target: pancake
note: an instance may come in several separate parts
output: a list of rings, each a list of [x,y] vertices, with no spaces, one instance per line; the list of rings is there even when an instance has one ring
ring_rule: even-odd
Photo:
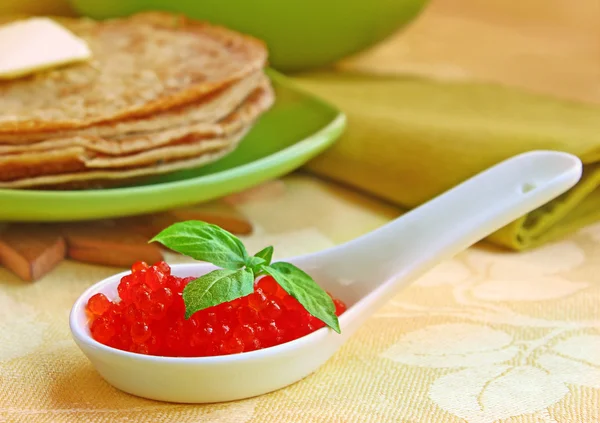
[[[90,62],[55,69],[17,80],[0,82],[0,134],[19,134],[84,128],[100,123],[147,116],[198,101],[204,97],[264,68],[267,57],[267,50],[261,41],[225,28],[189,19],[183,16],[159,12],[146,12],[126,18],[96,21],[90,19],[55,18],[59,23],[87,42],[94,57]]]
[[[143,167],[78,171],[70,171],[62,173],[46,174],[41,176],[27,177],[9,181],[0,181],[0,188],[61,188],[76,188],[80,189],[85,188],[102,187],[125,184],[137,180],[141,177],[173,172],[179,170],[202,166],[220,159],[234,150],[247,131],[245,130],[225,140],[226,147],[215,146],[199,155],[195,151],[193,157],[187,157],[187,154],[182,154],[183,158],[176,154],[172,154],[170,158],[164,158],[159,161]]]
[[[58,140],[81,137],[86,138],[94,137],[98,138],[125,137],[133,133],[153,131],[189,124],[206,123],[212,123],[220,120],[227,116],[247,98],[258,87],[268,84],[268,80],[262,71],[258,71],[241,80],[214,92],[192,103],[155,114],[144,117],[111,121],[83,128],[57,131],[45,131],[21,133],[0,133],[0,153],[15,151],[27,151],[29,144],[33,150],[43,141]]]
[[[24,178],[31,178],[68,172],[88,170],[95,168],[115,168],[144,166],[158,162],[191,157],[211,150],[225,148],[232,142],[237,143],[237,134],[247,132],[262,112],[271,106],[273,99],[273,93],[269,86],[265,85],[254,92],[240,108],[218,124],[212,124],[221,131],[211,130],[207,131],[206,125],[182,127],[156,134],[151,133],[122,140],[103,140],[104,144],[100,149],[96,140],[88,140],[58,148],[56,144],[49,145],[48,149],[0,155],[0,181],[9,182]],[[110,150],[110,154],[106,154],[99,150]]]
[[[260,117],[274,102],[274,91],[264,72],[268,52],[262,42],[230,30],[169,13],[149,12],[126,18],[98,21],[88,19],[56,18],[58,22],[86,41],[92,50],[92,62],[69,65],[15,80],[0,81],[0,188],[75,189],[109,187],[127,184],[155,175],[206,165],[231,153]]]
[[[76,135],[78,132],[69,131],[70,136],[51,139],[29,144],[9,145],[0,145],[0,179],[2,174],[2,165],[3,159],[8,159],[15,155],[26,155],[50,150],[55,151],[67,149],[74,147],[81,147],[90,154],[95,152],[111,155],[118,155],[129,154],[160,146],[176,143],[181,139],[192,135],[207,137],[224,136],[233,133],[250,124],[272,105],[274,98],[273,90],[267,80],[263,79],[261,85],[245,99],[240,106],[222,120],[212,123],[193,123],[185,125],[171,127],[163,130],[140,132],[111,138],[89,135]]]

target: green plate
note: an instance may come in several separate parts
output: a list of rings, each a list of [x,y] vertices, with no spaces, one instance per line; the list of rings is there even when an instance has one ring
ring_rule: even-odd
[[[271,110],[264,114],[234,152],[218,161],[206,166],[154,177],[134,186],[106,189],[70,191],[16,190],[0,189],[0,220],[11,221],[58,221],[79,220],[125,216],[154,212],[213,199],[248,188],[296,169],[331,145],[345,129],[345,116],[332,106],[298,89],[283,76],[273,71],[269,71],[276,93],[276,101]]]

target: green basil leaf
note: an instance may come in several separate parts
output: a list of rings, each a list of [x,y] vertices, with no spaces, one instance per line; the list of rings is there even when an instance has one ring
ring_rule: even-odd
[[[274,249],[272,246],[268,246],[254,255],[254,257],[259,257],[263,259],[266,262],[265,265],[270,265],[272,260]]]
[[[246,267],[252,270],[255,276],[256,276],[256,274],[260,272],[260,266],[268,264],[269,263],[266,263],[264,259],[259,257],[254,256],[250,256],[246,262]]]
[[[247,269],[241,269],[236,271],[227,269],[218,269],[188,283],[183,290],[183,298],[185,305],[185,318],[188,319],[197,311],[245,296],[251,294],[254,290],[254,278],[251,270]]]
[[[241,269],[245,264],[249,256],[242,242],[232,234],[218,226],[199,221],[186,221],[173,224],[154,237],[150,242],[158,241],[168,248],[195,259],[208,262],[220,267],[233,270]]]
[[[338,333],[341,333],[338,319],[335,313],[335,306],[330,296],[306,273],[292,264],[284,262],[277,262],[267,266],[261,266],[262,270],[273,277],[287,293],[299,301],[302,306],[312,315],[322,321]]]

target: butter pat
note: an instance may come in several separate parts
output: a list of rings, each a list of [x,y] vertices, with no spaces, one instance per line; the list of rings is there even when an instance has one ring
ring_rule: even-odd
[[[88,60],[91,56],[91,52],[85,41],[76,36],[53,20],[46,18],[31,18],[24,20],[16,21],[0,27],[0,79],[9,79],[21,77],[35,72],[70,63]]]

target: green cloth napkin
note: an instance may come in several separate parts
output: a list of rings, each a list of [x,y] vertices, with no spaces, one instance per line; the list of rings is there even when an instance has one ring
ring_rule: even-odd
[[[481,171],[511,156],[531,150],[544,149],[564,151],[577,155],[584,162],[584,175],[578,185],[560,197],[503,228],[489,237],[489,241],[516,250],[526,249],[559,237],[600,217],[600,107],[559,100],[492,84],[434,82],[426,79],[330,73],[299,75],[295,78],[299,85],[336,105],[346,113],[348,118],[348,130],[333,147],[306,166],[312,172],[350,185],[407,208],[415,207]]]

